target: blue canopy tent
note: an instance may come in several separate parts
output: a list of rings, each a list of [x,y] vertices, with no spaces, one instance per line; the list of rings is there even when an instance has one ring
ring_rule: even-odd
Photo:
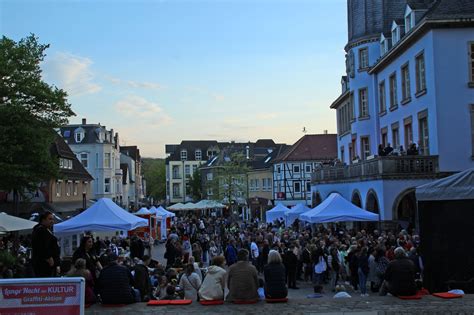
[[[297,205],[293,207],[288,211],[287,211],[285,215],[286,219],[286,224],[289,225],[293,224],[293,223],[299,216],[301,214],[311,210],[312,209],[308,207],[303,203],[298,203]]]
[[[379,221],[379,215],[360,208],[350,202],[337,193],[331,193],[321,204],[307,212],[304,213],[299,216],[300,220],[312,223],[320,223],[352,221]]]
[[[284,219],[285,219],[285,215],[289,210],[287,207],[282,204],[277,204],[275,207],[270,210],[266,212],[266,221],[267,223],[271,223],[276,220],[281,218]]]
[[[130,213],[120,207],[110,199],[106,198],[101,198],[88,209],[76,216],[61,223],[54,225],[54,232],[60,234],[69,234],[80,233],[86,231],[103,231],[132,230],[138,227],[147,226],[148,224],[148,220],[141,218]]]

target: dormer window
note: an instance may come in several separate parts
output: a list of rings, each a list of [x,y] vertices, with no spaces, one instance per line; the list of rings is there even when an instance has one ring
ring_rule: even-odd
[[[181,156],[180,156],[182,161],[186,161],[187,159],[187,151],[185,150],[181,150]]]
[[[405,24],[405,33],[407,33],[413,28],[415,23],[414,18],[414,13],[408,4],[405,11],[405,16],[404,20]]]
[[[201,161],[202,159],[202,151],[199,149],[198,148],[195,152],[195,160],[197,161]]]
[[[396,46],[395,45],[400,39],[400,28],[398,24],[394,21],[392,25],[391,33],[392,35],[392,46]]]
[[[77,143],[81,143],[85,136],[85,132],[83,128],[77,128],[74,132],[74,138]]]

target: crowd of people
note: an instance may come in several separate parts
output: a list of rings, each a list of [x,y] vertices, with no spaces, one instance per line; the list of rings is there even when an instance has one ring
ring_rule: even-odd
[[[41,217],[31,236],[14,242],[7,239],[0,240],[0,255],[8,253],[17,258],[12,266],[0,265],[2,277],[23,277],[80,276],[86,278],[86,303],[124,304],[153,299],[171,299],[253,301],[261,299],[279,299],[287,297],[289,290],[299,290],[298,284],[310,284],[315,294],[332,294],[336,297],[347,297],[356,292],[365,298],[370,290],[373,294],[412,295],[421,287],[423,264],[418,252],[420,244],[420,238],[409,229],[401,232],[358,229],[347,229],[340,225],[319,226],[304,224],[297,221],[290,227],[279,221],[269,224],[256,221],[248,222],[233,221],[227,218],[190,215],[176,218],[167,237],[163,261],[156,261],[151,258],[151,245],[137,237],[102,239],[85,233],[71,259],[70,269],[60,258],[57,240],[51,231],[54,220],[51,213],[46,212]],[[31,256],[28,249],[30,245],[32,249]]]

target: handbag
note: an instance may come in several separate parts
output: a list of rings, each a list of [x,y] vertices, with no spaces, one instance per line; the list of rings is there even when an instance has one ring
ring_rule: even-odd
[[[326,271],[327,269],[327,265],[325,260],[322,255],[321,257],[320,255],[319,261],[315,266],[314,271],[315,269],[315,273],[320,274]]]

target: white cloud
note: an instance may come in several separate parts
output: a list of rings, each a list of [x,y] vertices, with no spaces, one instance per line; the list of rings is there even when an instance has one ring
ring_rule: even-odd
[[[139,96],[134,95],[130,95],[120,100],[114,104],[115,109],[122,114],[129,117],[133,120],[134,118],[138,118],[141,120],[145,119],[148,121],[163,124],[168,124],[172,122],[171,117],[165,113],[159,104],[151,102]]]
[[[94,82],[94,74],[91,69],[92,61],[88,58],[70,54],[71,53],[58,52],[50,58],[47,57],[43,65],[44,75],[46,80],[56,85],[60,88],[66,90],[70,96],[75,96],[83,94],[95,93],[101,90],[101,86]]]
[[[221,102],[225,100],[225,96],[215,92],[207,90],[207,89],[200,87],[195,86],[191,86],[186,88],[188,91],[194,93],[206,96],[207,97],[209,97],[216,102]]]
[[[152,82],[141,82],[130,80],[123,80],[118,78],[112,77],[107,77],[108,80],[113,83],[119,85],[123,85],[134,88],[139,88],[156,90],[160,90],[165,88],[166,87],[158,83]]]

